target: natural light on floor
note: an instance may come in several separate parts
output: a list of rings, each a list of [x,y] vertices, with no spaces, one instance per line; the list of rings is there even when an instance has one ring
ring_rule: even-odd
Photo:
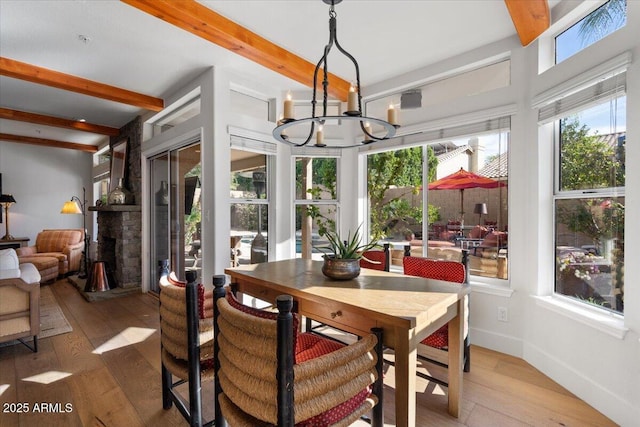
[[[23,381],[34,382],[44,384],[50,384],[59,380],[63,379],[72,375],[72,374],[67,372],[53,371],[48,371],[40,374],[29,377],[23,379]]]
[[[1,385],[0,386],[0,396],[7,390],[9,389],[9,385],[7,384],[3,384]]]
[[[102,354],[115,349],[142,342],[151,336],[157,330],[150,328],[129,327],[100,346],[93,351],[94,354]]]

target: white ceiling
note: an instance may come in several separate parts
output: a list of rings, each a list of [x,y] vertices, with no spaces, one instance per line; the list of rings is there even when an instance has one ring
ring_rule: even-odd
[[[164,97],[211,66],[225,66],[246,77],[283,90],[303,88],[296,83],[194,35],[117,0],[0,0],[0,56],[157,97]],[[359,61],[362,87],[390,78],[515,34],[513,25],[503,0],[345,0],[336,6],[338,41]],[[328,39],[328,5],[319,0],[203,0],[203,4],[274,43],[314,63],[318,60]],[[137,108],[2,76],[0,80],[0,107],[71,119],[85,118],[87,122],[120,128],[142,111]],[[105,136],[1,119],[0,132],[86,144],[97,145]],[[329,62],[330,70],[347,80],[353,80],[351,66],[332,50],[335,63]],[[88,44],[80,41],[78,35],[90,37]]]

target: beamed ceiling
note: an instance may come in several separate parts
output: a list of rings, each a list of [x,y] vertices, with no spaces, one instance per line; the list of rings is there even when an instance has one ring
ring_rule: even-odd
[[[224,67],[243,77],[279,91],[308,89],[312,84],[313,69],[328,38],[328,6],[320,0],[227,1],[105,0],[66,1],[50,0],[1,0],[0,5],[0,141],[23,143],[95,152],[98,146],[136,116],[149,111],[160,111],[164,106],[164,97],[211,66]],[[528,45],[550,26],[548,0],[463,1],[451,0],[412,1],[365,1],[345,0],[336,6],[339,42],[358,59],[363,88],[473,49],[517,34],[523,45]],[[352,76],[350,64],[331,63],[331,96],[345,100]]]

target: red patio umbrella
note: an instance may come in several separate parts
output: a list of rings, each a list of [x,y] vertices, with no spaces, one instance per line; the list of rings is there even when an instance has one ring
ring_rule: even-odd
[[[460,190],[460,214],[463,215],[464,190],[472,188],[496,188],[505,186],[505,183],[470,172],[469,172],[460,167],[460,170],[428,184],[428,190]]]

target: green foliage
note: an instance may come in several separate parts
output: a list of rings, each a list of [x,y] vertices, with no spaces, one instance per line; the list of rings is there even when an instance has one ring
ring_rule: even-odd
[[[591,198],[589,199],[577,199],[565,204],[559,205],[557,209],[557,217],[560,222],[566,225],[569,230],[575,233],[581,233],[588,236],[597,243],[601,242],[604,239],[611,239],[623,236],[625,213],[625,208],[623,204],[609,199]]]
[[[322,236],[326,237],[329,242],[328,246],[318,247],[327,256],[332,256],[337,259],[358,259],[362,258],[364,252],[379,246],[374,241],[367,244],[361,244],[362,239],[361,232],[362,225],[360,225],[353,234],[349,231],[347,238],[343,240],[336,231],[326,229],[320,233]]]
[[[610,0],[585,17],[581,23],[578,33],[582,40],[582,45],[584,46],[601,39],[617,29],[622,27],[626,22],[626,0]]]
[[[561,190],[570,190],[591,189],[624,186],[625,179],[624,158],[619,155],[614,148],[605,141],[598,141],[597,136],[588,136],[589,128],[574,117],[570,119],[562,119],[561,124],[561,162],[560,166],[561,180]]]
[[[332,199],[337,199],[337,159],[333,158],[312,158],[312,182],[321,184],[306,191],[311,194],[313,198],[320,198],[321,191],[327,191]],[[302,177],[303,175],[302,169],[303,161],[296,161],[296,177]],[[296,183],[297,187],[297,194],[300,194],[303,183],[303,179],[298,179]]]
[[[404,197],[410,194],[418,194],[422,184],[422,147],[411,148],[374,154],[369,156],[367,176],[369,193],[371,221],[371,237],[374,241],[386,237],[385,227],[394,220],[422,223],[423,207],[412,207]],[[427,147],[427,158],[429,174],[429,182],[434,181],[438,162],[432,148]],[[386,201],[387,191],[393,187],[405,187],[406,191],[400,192],[392,199]],[[439,214],[437,207],[428,206],[429,221],[437,221]]]

